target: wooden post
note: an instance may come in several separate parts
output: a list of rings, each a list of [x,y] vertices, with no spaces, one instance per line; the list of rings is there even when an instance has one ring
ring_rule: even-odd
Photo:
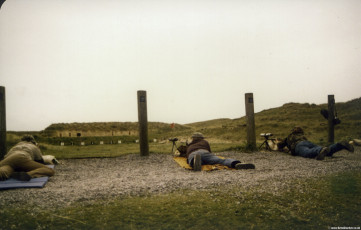
[[[1,86],[0,87],[0,160],[2,160],[4,156],[5,156],[7,151],[6,142],[6,114],[5,91],[5,87]]]
[[[335,102],[334,95],[328,95],[328,140],[329,144],[335,143],[334,142],[334,121],[335,113],[334,115],[335,107]]]
[[[148,156],[149,154],[148,132],[147,108],[147,102],[146,91],[139,91],[137,92],[138,100],[138,111],[139,131],[140,156]]]
[[[255,150],[256,148],[256,142],[255,127],[254,108],[254,104],[253,93],[246,93],[245,96],[245,103],[246,113],[247,133],[247,148],[251,150]]]

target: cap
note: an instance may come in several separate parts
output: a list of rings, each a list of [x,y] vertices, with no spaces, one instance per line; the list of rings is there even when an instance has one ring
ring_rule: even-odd
[[[199,132],[195,132],[192,136],[192,138],[204,138],[204,135],[203,134]]]
[[[22,137],[21,140],[21,141],[25,141],[30,142],[36,145],[36,141],[34,137],[31,135],[26,135]]]
[[[292,133],[298,133],[303,134],[304,132],[302,128],[297,126],[292,129]]]

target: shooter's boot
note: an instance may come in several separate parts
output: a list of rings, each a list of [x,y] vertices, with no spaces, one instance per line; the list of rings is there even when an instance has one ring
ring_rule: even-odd
[[[327,147],[323,147],[325,148],[322,148],[318,155],[317,154],[316,160],[324,160],[325,156],[330,152],[330,149]]]
[[[32,177],[29,174],[25,172],[14,172],[11,174],[11,178],[22,181],[30,181]]]
[[[200,154],[196,154],[194,157],[194,161],[193,168],[194,171],[200,171],[202,170],[201,165],[201,156]]]
[[[353,145],[350,144],[346,141],[341,141],[340,144],[346,149],[350,152],[354,152],[354,148]]]
[[[235,165],[235,169],[239,170],[244,169],[255,169],[255,165],[254,164],[246,163],[238,163]]]

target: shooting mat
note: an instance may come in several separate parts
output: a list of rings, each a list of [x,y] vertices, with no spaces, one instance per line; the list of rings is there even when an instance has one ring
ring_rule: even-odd
[[[215,170],[230,169],[234,170],[233,169],[223,165],[219,164],[214,164],[216,165],[202,165],[202,171],[211,171]],[[186,169],[193,170],[193,168],[189,166],[188,162],[187,164],[187,159],[184,157],[173,157],[174,161],[180,165],[181,167]],[[225,158],[221,157],[219,157],[223,159]]]
[[[48,181],[49,177],[41,177],[37,178],[33,178],[29,181],[21,181],[11,178],[8,179],[4,181],[0,181],[0,190],[10,189],[23,188],[43,188]],[[54,165],[47,165],[48,167],[53,168],[54,168]]]

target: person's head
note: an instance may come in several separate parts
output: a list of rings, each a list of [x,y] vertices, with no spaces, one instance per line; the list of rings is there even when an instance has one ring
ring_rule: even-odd
[[[302,128],[297,126],[293,128],[292,131],[293,134],[303,134],[304,132]]]
[[[195,132],[192,136],[192,139],[195,140],[201,140],[205,138],[203,134],[199,132]]]
[[[35,145],[37,145],[37,143],[35,139],[32,135],[26,135],[22,137],[21,140],[22,141],[24,141],[32,143]]]

